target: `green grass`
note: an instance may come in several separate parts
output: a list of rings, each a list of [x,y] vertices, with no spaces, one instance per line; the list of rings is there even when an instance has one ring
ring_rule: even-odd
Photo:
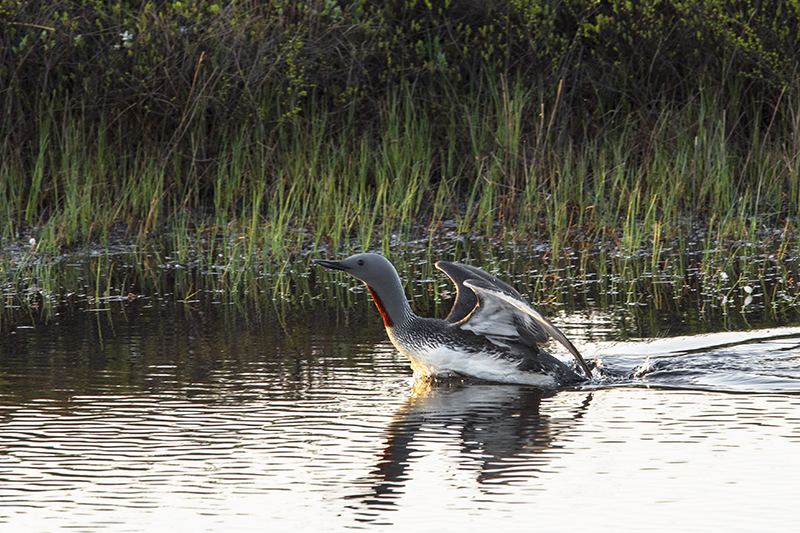
[[[738,279],[760,284],[764,298],[788,307],[797,304],[798,210],[800,206],[796,145],[798,122],[755,121],[745,150],[733,150],[727,106],[703,92],[682,107],[666,106],[655,121],[631,115],[613,121],[589,142],[577,143],[557,128],[557,103],[548,104],[547,92],[503,82],[469,98],[455,98],[445,114],[420,101],[413,90],[399,90],[386,97],[377,131],[363,131],[353,116],[343,126],[330,122],[324,105],[265,129],[230,126],[217,131],[220,149],[216,154],[187,154],[155,147],[127,153],[111,146],[110,125],[89,125],[79,110],[55,120],[55,101],[43,113],[36,156],[27,163],[6,143],[0,169],[0,230],[4,248],[1,279],[11,315],[58,306],[71,293],[106,300],[135,280],[138,290],[185,300],[200,291],[238,301],[257,294],[276,300],[306,299],[297,277],[307,271],[309,258],[370,249],[388,252],[404,263],[409,240],[421,241],[430,257],[473,257],[488,265],[510,249],[512,264],[542,261],[536,268],[558,272],[557,278],[538,277],[531,289],[542,301],[559,302],[575,280],[597,279],[591,301],[610,305],[643,304],[670,307],[692,277],[702,308],[718,306],[717,296],[735,297]],[[113,249],[120,241],[153,253],[120,278]],[[492,244],[478,254],[441,244],[460,236]],[[82,277],[69,277],[63,262],[87,262]],[[430,266],[411,272],[411,277],[436,278]],[[182,133],[192,138],[211,134],[199,127]],[[214,172],[198,181],[184,176]],[[32,236],[38,241],[32,251],[27,243]]]
[[[443,317],[448,283],[431,265],[437,259],[468,260],[509,278],[550,314],[561,308],[603,310],[629,325],[631,316],[657,334],[664,323],[723,324],[727,327],[797,322],[800,239],[800,112],[796,49],[797,8],[751,11],[730,3],[687,3],[573,2],[554,9],[546,2],[483,3],[464,14],[461,4],[330,2],[110,4],[93,0],[86,2],[16,2],[0,7],[0,294],[3,300],[0,329],[19,323],[39,324],[71,310],[125,311],[129,298],[152,305],[214,306],[257,313],[321,301],[345,305],[367,298],[337,273],[313,271],[309,259],[375,249],[396,262],[420,311]]]

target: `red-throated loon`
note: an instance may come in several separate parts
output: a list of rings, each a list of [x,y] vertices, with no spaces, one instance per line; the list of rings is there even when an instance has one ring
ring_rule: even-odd
[[[513,287],[478,268],[463,264],[440,261],[435,266],[446,273],[457,287],[456,301],[445,320],[419,317],[412,312],[396,270],[386,258],[378,254],[361,253],[340,261],[314,260],[315,264],[346,272],[366,284],[382,317],[389,336],[396,348],[410,360],[416,376],[462,375],[494,382],[515,383],[551,388],[582,381],[591,377],[591,370],[578,351],[559,329],[533,309]],[[587,377],[581,376],[561,361],[541,350],[538,345],[547,342],[551,336],[570,350]]]

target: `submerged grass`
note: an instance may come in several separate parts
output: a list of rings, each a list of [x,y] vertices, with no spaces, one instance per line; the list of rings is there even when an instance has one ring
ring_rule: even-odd
[[[799,272],[796,254],[783,252],[798,245],[783,233],[768,241],[731,243],[699,229],[688,235],[662,240],[658,262],[654,262],[646,244],[634,254],[622,253],[617,247],[598,245],[566,248],[558,258],[551,255],[547,242],[503,241],[501,236],[461,238],[455,222],[449,222],[436,232],[412,241],[395,240],[385,251],[399,269],[416,311],[427,316],[445,316],[453,296],[453,289],[446,277],[434,269],[432,261],[439,259],[461,260],[480,266],[513,283],[548,316],[563,311],[600,313],[621,328],[614,335],[655,336],[796,323],[800,320]],[[140,244],[96,249],[50,258],[31,250],[16,250],[13,260],[3,260],[4,311],[0,317],[0,329],[7,331],[18,325],[46,323],[64,312],[92,312],[125,313],[130,306],[144,305],[160,307],[179,303],[194,311],[221,307],[255,317],[266,315],[280,318],[285,311],[298,305],[326,305],[336,309],[369,302],[365,289],[352,279],[310,267],[309,259],[324,253],[307,250],[288,260],[265,259],[265,255],[251,252],[248,241],[232,233],[173,241],[191,243],[185,249],[170,249],[168,239],[153,240]],[[355,240],[339,249],[359,249]]]

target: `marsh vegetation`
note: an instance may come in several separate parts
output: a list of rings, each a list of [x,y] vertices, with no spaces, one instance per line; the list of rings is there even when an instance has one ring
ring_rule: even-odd
[[[344,300],[348,293],[307,273],[309,257],[367,249],[384,251],[401,264],[408,283],[431,282],[419,305],[436,306],[442,295],[429,258],[469,259],[505,272],[537,301],[586,309],[620,305],[712,319],[797,322],[800,101],[797,5],[774,1],[751,8],[706,2],[509,2],[272,2],[2,2],[0,9],[0,195],[1,277],[5,323],[46,320],[64,306],[98,306],[142,296],[188,301],[207,298],[258,307],[269,301],[309,302],[328,289]]]

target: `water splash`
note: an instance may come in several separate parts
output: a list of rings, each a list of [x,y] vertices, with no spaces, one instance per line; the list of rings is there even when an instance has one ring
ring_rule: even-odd
[[[622,343],[598,343],[593,358],[600,360],[601,378],[590,385],[594,387],[621,386],[643,386],[740,393],[777,393],[800,394],[800,328],[772,328],[742,332],[729,332]]]

